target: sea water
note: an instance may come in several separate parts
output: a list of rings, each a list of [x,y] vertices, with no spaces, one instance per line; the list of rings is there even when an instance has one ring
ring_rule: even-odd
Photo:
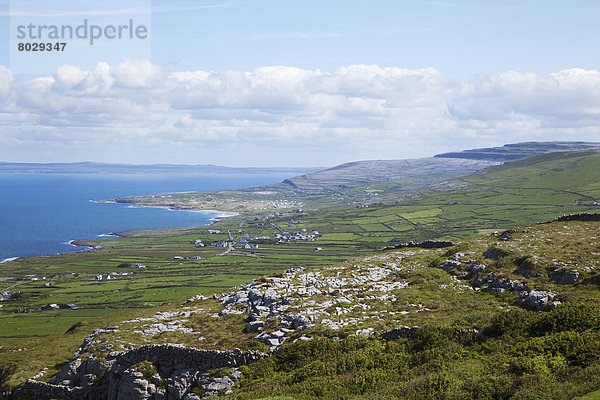
[[[0,262],[15,258],[77,251],[82,249],[70,244],[70,240],[98,238],[110,233],[130,230],[153,229],[173,227],[208,225],[219,214],[212,212],[172,211],[161,208],[147,208],[115,203],[99,203],[93,201],[134,195],[205,190],[237,189],[278,182],[289,177],[282,174],[184,174],[124,174],[120,175],[98,174],[0,174]]]

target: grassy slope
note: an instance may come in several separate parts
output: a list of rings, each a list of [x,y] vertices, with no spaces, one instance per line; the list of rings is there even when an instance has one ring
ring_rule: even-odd
[[[99,319],[91,321],[77,332],[81,335],[120,318],[116,313],[126,308],[136,307],[136,311],[124,311],[129,315],[147,314],[156,305],[174,306],[181,299],[199,293],[210,293],[248,281],[253,277],[269,273],[276,273],[293,266],[319,267],[376,251],[392,240],[402,241],[435,238],[464,238],[478,233],[548,219],[564,213],[597,210],[589,205],[592,197],[600,196],[600,188],[597,179],[600,163],[600,155],[588,153],[563,155],[553,154],[494,168],[483,174],[473,175],[427,191],[398,195],[398,186],[391,183],[375,184],[363,189],[363,195],[354,190],[349,196],[357,197],[376,191],[383,200],[381,205],[371,203],[368,208],[355,208],[356,204],[339,206],[331,197],[314,201],[299,225],[289,229],[316,228],[323,234],[317,243],[297,243],[286,246],[262,243],[254,256],[216,256],[220,251],[211,247],[197,250],[191,242],[200,237],[207,243],[226,238],[225,234],[208,236],[206,228],[174,231],[164,235],[146,234],[115,240],[95,241],[106,245],[104,249],[85,253],[32,258],[3,265],[3,275],[16,277],[16,281],[2,282],[7,286],[17,283],[27,274],[45,275],[55,285],[51,288],[41,288],[39,282],[23,283],[17,288],[22,291],[22,300],[5,304],[0,320],[0,344],[14,343],[6,346],[0,357],[0,364],[13,364],[10,352],[25,345],[21,338],[29,338],[23,357],[49,362],[67,359],[72,352],[72,337],[59,335],[75,322],[97,315]],[[273,222],[288,229],[284,224],[296,214],[290,214],[269,220],[261,229],[252,218],[236,217],[225,221],[217,226],[221,231],[242,229],[253,236],[272,235],[274,228],[268,224]],[[135,270],[132,277],[109,282],[92,282],[94,274],[120,271],[115,266],[123,261],[144,263],[149,267],[145,270]],[[77,302],[83,310],[11,314],[18,307],[32,307],[55,302]],[[70,345],[61,353],[45,354],[43,348],[48,341],[47,334],[60,334],[51,338],[53,342],[64,341]],[[206,257],[199,261],[173,261],[174,255]],[[64,271],[75,271],[78,277],[65,276]],[[322,247],[323,251],[315,253],[314,246]],[[255,214],[263,217],[265,211]]]
[[[407,288],[393,291],[394,301],[380,302],[377,321],[370,320],[332,332],[313,327],[302,333],[316,340],[286,345],[277,355],[249,367],[233,398],[246,399],[285,395],[295,399],[378,398],[435,399],[461,399],[466,398],[569,399],[600,388],[600,328],[597,266],[600,262],[600,249],[596,240],[600,230],[600,223],[560,222],[513,229],[511,240],[503,241],[492,235],[465,240],[460,247],[469,254],[465,257],[486,265],[500,276],[519,279],[535,289],[556,291],[566,304],[549,313],[525,311],[517,307],[517,295],[506,293],[491,294],[467,290],[449,274],[427,266],[431,260],[447,258],[453,251],[431,250],[415,255],[413,250],[393,251],[349,263],[348,272],[373,264],[396,262],[404,269],[396,278],[410,283]],[[413,337],[392,342],[354,336],[354,330],[373,327],[377,333],[398,325],[418,325],[423,329]],[[556,260],[581,273],[577,285],[549,284],[548,277]],[[533,267],[541,275],[530,279],[517,275],[515,261],[527,255],[535,260]],[[496,261],[484,258],[483,252],[491,247],[503,250],[505,255]],[[485,337],[458,335],[459,329],[474,329],[484,333]],[[408,304],[421,304],[427,311],[417,312]],[[340,341],[322,340],[318,337],[339,336]],[[409,314],[398,316],[398,311],[409,310]],[[358,316],[348,313],[345,318]],[[583,399],[596,398],[591,394]]]

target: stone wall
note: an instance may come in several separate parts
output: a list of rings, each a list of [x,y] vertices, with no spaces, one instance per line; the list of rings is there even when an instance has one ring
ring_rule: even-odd
[[[555,222],[576,221],[589,222],[593,222],[600,221],[600,213],[580,213],[576,214],[569,214],[547,221],[542,222],[541,224],[547,224]]]
[[[206,371],[225,367],[234,368],[254,362],[265,356],[257,351],[242,351],[238,349],[225,351],[209,350],[199,350],[178,345],[167,344],[163,345],[147,345],[125,352],[113,352],[105,359],[96,359],[92,357],[83,360],[79,357],[72,359],[50,383],[30,379],[19,389],[5,398],[10,399],[22,399],[26,398],[45,399],[49,398],[103,400],[146,399],[152,400],[193,399],[199,398],[190,392],[193,388],[215,386],[214,382],[208,381]],[[134,367],[142,361],[150,361],[156,367],[157,373],[150,377],[146,377]],[[217,381],[230,379],[216,378]]]

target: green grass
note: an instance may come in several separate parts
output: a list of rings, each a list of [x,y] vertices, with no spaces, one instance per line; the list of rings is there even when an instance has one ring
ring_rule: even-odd
[[[600,390],[599,390],[587,394],[583,396],[575,398],[578,400],[599,400],[600,398]]]
[[[402,187],[403,182],[391,182],[342,192],[337,196],[294,193],[277,193],[274,198],[284,197],[295,204],[291,209],[277,209],[283,215],[267,220],[264,227],[257,227],[253,216],[262,217],[275,211],[261,206],[274,199],[261,194],[255,204],[247,192],[213,192],[212,196],[230,196],[239,202],[250,201],[246,215],[226,219],[216,226],[221,232],[242,230],[252,236],[273,235],[272,222],[289,231],[315,228],[322,234],[315,243],[296,242],[289,245],[261,244],[253,253],[238,250],[226,256],[217,256],[224,251],[209,245],[227,238],[226,234],[211,235],[206,231],[215,227],[188,228],[136,233],[133,237],[90,241],[95,245],[104,245],[101,250],[24,259],[2,265],[2,275],[13,279],[1,283],[0,290],[19,282],[20,299],[4,303],[0,311],[0,345],[29,343],[35,354],[48,337],[63,339],[63,333],[76,322],[89,321],[80,330],[81,335],[124,313],[131,316],[144,315],[159,306],[173,307],[181,301],[199,293],[210,294],[247,282],[258,276],[278,273],[293,267],[317,268],[376,252],[391,243],[432,239],[458,240],[515,226],[533,224],[566,213],[600,211],[600,207],[589,206],[599,193],[600,154],[578,154],[547,155],[491,168],[481,173],[452,180],[448,184],[425,190],[405,192]],[[473,308],[472,320],[486,312],[492,299],[464,294],[449,297],[424,283],[422,287],[407,289],[407,298],[426,300],[438,307],[433,320],[439,323],[451,323],[455,315],[447,312],[444,304],[452,304],[457,311]],[[47,303],[76,303],[81,309],[72,311],[36,311],[15,315],[16,310],[27,308],[34,309]],[[537,250],[549,264],[558,242],[537,242]],[[104,282],[94,282],[94,275],[121,271],[133,272],[132,276]],[[574,243],[571,257],[600,251],[591,244]],[[595,291],[587,287],[568,295],[574,302],[594,298]],[[436,282],[443,277],[437,272],[419,270],[424,282]],[[115,268],[122,262],[146,264],[147,269]],[[47,277],[45,281],[22,282],[29,273]],[[68,359],[72,346],[57,347],[64,350],[59,359]],[[304,216],[289,212],[303,202]],[[173,260],[174,256],[190,257],[201,256],[204,260]],[[291,218],[303,220],[297,227],[288,227],[287,223]],[[201,238],[208,247],[196,248],[192,242]],[[365,189],[378,191],[377,204],[372,198]],[[195,201],[195,194],[184,194],[186,201]],[[522,253],[527,254],[534,250],[523,246]],[[40,286],[45,282],[53,283],[48,289]],[[512,276],[514,269],[502,271]],[[65,271],[74,271],[76,275],[66,275]],[[315,252],[315,247],[321,247],[323,251]],[[357,204],[369,206],[356,209]]]

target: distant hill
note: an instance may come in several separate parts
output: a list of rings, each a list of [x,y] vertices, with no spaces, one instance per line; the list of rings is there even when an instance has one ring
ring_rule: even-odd
[[[501,147],[484,148],[464,150],[459,152],[452,152],[435,155],[436,158],[449,158],[479,160],[496,161],[501,162],[512,161],[527,158],[532,156],[555,152],[595,150],[600,150],[600,143],[588,142],[578,142],[557,141],[553,142],[527,142],[511,144],[507,144]]]
[[[448,179],[468,174],[493,165],[497,165],[498,161],[459,159],[446,159],[430,157],[417,159],[397,160],[376,160],[352,162],[321,171],[285,180],[283,183],[298,190],[316,192],[331,191],[359,187],[373,183],[394,180],[404,180],[407,187],[414,188],[436,183]]]
[[[523,143],[509,144],[500,147],[466,150],[460,152],[439,154],[432,157],[415,159],[397,160],[374,160],[345,163],[335,167],[285,180],[283,183],[298,190],[313,192],[323,192],[360,187],[374,183],[395,180],[403,180],[404,189],[414,189],[438,183],[448,179],[473,173],[479,170],[506,162],[523,159],[547,153],[591,150],[600,151],[600,143],[578,142],[527,142]]]
[[[320,170],[322,168],[310,167],[291,167],[287,168],[283,167],[265,168],[251,167],[245,168],[216,166],[211,164],[203,165],[189,165],[167,164],[138,165],[119,163],[104,163],[88,162],[66,163],[14,163],[0,162],[0,172],[5,173],[89,173],[122,174],[165,173],[203,173],[226,174],[259,174],[282,173],[288,174],[291,176],[298,174],[303,174]]]

